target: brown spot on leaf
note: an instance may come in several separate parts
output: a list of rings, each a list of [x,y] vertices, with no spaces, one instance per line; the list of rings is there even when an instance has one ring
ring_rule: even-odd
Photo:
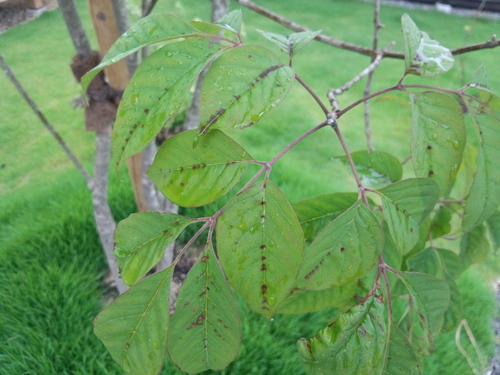
[[[432,146],[428,145],[427,148],[429,150],[433,149],[432,148]]]
[[[267,267],[265,263],[263,263],[261,267],[261,271],[266,271],[267,269]]]
[[[284,65],[276,65],[271,67],[270,67],[263,71],[259,76],[260,78],[264,78],[272,72],[278,69]]]
[[[434,175],[434,171],[430,170],[428,173],[428,177],[432,177],[430,176]]]
[[[204,263],[207,261],[208,257],[207,256],[203,256],[201,259],[201,262]]]
[[[263,243],[260,247],[260,249],[265,249],[266,247],[265,243],[264,245]],[[266,258],[264,257],[263,256],[264,259],[263,260]]]
[[[266,284],[263,284],[261,287],[261,291],[262,295],[265,295],[267,293],[268,287]]]
[[[144,113],[147,115],[149,113],[149,109],[147,107],[145,110],[144,108]]]
[[[345,248],[343,247],[341,247],[340,251],[343,252],[345,251]]]
[[[205,318],[206,317],[202,314],[200,314],[197,319],[188,329],[191,329],[197,326],[202,324],[202,323]]]

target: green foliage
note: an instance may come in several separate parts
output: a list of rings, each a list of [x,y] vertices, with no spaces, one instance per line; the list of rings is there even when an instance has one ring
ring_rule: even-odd
[[[310,32],[282,36],[266,32],[261,33],[289,55],[288,65],[266,47],[244,44],[241,39],[241,12],[232,12],[216,24],[196,23],[188,24],[168,15],[160,28],[157,16],[143,20],[118,42],[101,64],[84,78],[84,87],[101,68],[148,44],[166,41],[171,42],[145,61],[132,80],[120,107],[113,135],[119,166],[127,156],[143,149],[176,111],[201,69],[208,69],[201,89],[200,129],[182,133],[166,141],[148,173],[166,197],[185,207],[208,204],[227,194],[244,176],[249,163],[261,167],[213,216],[196,219],[208,233],[207,244],[180,291],[176,312],[169,324],[168,287],[173,268],[185,249],[170,268],[143,279],[101,313],[95,321],[95,331],[119,364],[130,373],[158,373],[166,349],[176,366],[189,373],[224,369],[239,351],[240,327],[231,286],[244,300],[250,309],[271,320],[276,313],[303,313],[331,307],[337,308],[336,320],[312,338],[299,340],[299,353],[309,374],[420,374],[422,356],[432,355],[440,332],[455,328],[464,313],[455,280],[465,266],[483,260],[490,248],[484,222],[490,218],[493,239],[497,238],[495,216],[500,200],[499,175],[494,166],[497,154],[500,100],[488,90],[482,74],[473,91],[444,89],[425,85],[404,85],[406,74],[431,77],[445,73],[454,65],[451,52],[423,33],[407,15],[402,18],[406,69],[398,84],[375,93],[373,97],[392,91],[408,92],[413,112],[411,143],[413,176],[403,179],[402,162],[388,152],[349,152],[341,133],[343,111],[329,113],[312,89],[291,69],[294,55],[318,34]],[[311,134],[332,127],[346,154],[340,158],[355,177],[357,193],[333,193],[305,199],[292,206],[279,188],[270,180],[274,165],[295,146]],[[326,119],[299,137],[268,161],[254,159],[227,133],[253,125],[284,100],[295,78],[320,105]],[[144,216],[134,228],[117,232],[117,254],[141,264],[140,268],[124,263],[122,273],[133,284],[153,265],[170,235],[175,238],[192,220],[178,217],[145,225],[153,216]],[[456,195],[455,185],[467,141],[464,107],[477,130],[477,161],[476,177],[465,197]],[[463,236],[459,254],[435,246],[433,235],[444,238],[453,230]],[[368,99],[364,98],[352,104],[350,110]],[[166,69],[162,69],[165,57],[171,57]],[[172,220],[184,223],[174,229]],[[120,243],[132,244],[125,251]]]

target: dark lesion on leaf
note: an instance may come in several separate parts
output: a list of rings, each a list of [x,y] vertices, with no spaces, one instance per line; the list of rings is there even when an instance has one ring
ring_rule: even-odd
[[[321,260],[305,277],[305,279],[308,279],[314,275],[319,269],[322,264],[323,264],[327,257],[331,256],[331,251],[329,251]]]
[[[197,317],[197,320],[187,329],[191,329],[197,326],[202,325],[203,320],[205,319],[205,315],[201,314]]]
[[[260,73],[259,77],[262,79],[264,78],[272,72],[282,67],[284,65],[280,64],[279,65],[275,65],[268,68],[261,73]]]

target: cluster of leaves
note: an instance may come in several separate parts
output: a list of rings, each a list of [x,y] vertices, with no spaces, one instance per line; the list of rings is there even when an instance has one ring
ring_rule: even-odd
[[[123,96],[113,134],[113,146],[118,169],[126,158],[142,150],[175,115],[204,66],[209,68],[201,90],[200,128],[175,135],[162,145],[148,175],[169,200],[181,206],[190,207],[208,204],[230,192],[243,177],[250,163],[262,167],[213,217],[195,218],[151,212],[135,213],[120,223],[116,231],[116,253],[124,282],[133,287],[110,305],[95,319],[95,332],[116,360],[128,373],[153,374],[160,372],[166,351],[177,367],[188,373],[223,369],[237,356],[242,336],[233,290],[240,294],[251,308],[269,320],[275,314],[308,312],[334,306],[342,313],[313,338],[298,340],[298,352],[310,374],[421,374],[420,356],[432,354],[435,338],[441,331],[455,329],[461,318],[461,298],[454,279],[468,266],[485,258],[490,246],[488,232],[497,248],[500,241],[500,174],[495,164],[500,156],[500,99],[489,90],[480,69],[472,83],[457,91],[403,84],[404,76],[398,84],[379,93],[399,90],[409,94],[413,113],[411,144],[414,178],[402,179],[402,164],[396,157],[382,151],[346,153],[344,158],[358,180],[357,192],[335,193],[308,198],[292,206],[271,179],[271,167],[300,140],[324,127],[333,128],[340,137],[338,122],[343,112],[326,113],[326,120],[298,138],[270,161],[257,161],[223,131],[252,126],[283,100],[297,77],[291,66],[292,57],[318,34],[308,31],[288,36],[260,32],[288,54],[291,63],[284,63],[271,51],[259,45],[244,45],[240,39],[241,13],[236,10],[214,24],[195,22],[187,23],[171,15],[153,15],[138,22],[116,42],[99,66],[82,78],[84,89],[101,69],[153,42],[162,46],[140,65]],[[448,71],[454,63],[450,51],[422,32],[406,14],[402,19],[407,73],[431,77]],[[174,315],[169,314],[170,283],[176,261],[205,229],[209,233],[207,243],[179,292]],[[147,272],[161,259],[164,250],[188,226],[201,221],[203,225],[169,268],[146,277]],[[462,235],[460,253],[434,246],[434,240],[450,235]],[[476,139],[466,140],[466,122],[475,129]],[[211,238],[215,230],[217,249]]]

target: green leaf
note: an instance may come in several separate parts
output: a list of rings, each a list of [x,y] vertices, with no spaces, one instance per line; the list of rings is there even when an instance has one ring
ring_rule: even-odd
[[[155,137],[167,123],[172,121],[174,116],[184,104],[185,99],[195,80],[203,68],[217,52],[221,50],[220,46],[210,40],[196,39],[188,39],[183,41],[165,46],[148,57],[138,68],[124,93],[117,112],[117,118],[113,130],[113,150],[118,169],[126,158],[143,150]]]
[[[478,113],[474,114],[471,110],[471,116],[478,128],[479,146],[477,172],[468,197],[467,198],[463,220],[463,228],[466,232],[486,220],[496,212],[500,202],[500,172],[497,161],[500,160],[500,98],[490,93],[483,90],[478,90],[479,94],[487,106],[480,105],[477,109]]]
[[[475,87],[480,88],[484,90],[489,91],[489,81],[488,77],[484,64],[481,64],[481,65],[475,72],[472,77],[470,84],[471,87]]]
[[[420,224],[430,213],[438,200],[439,192],[439,187],[432,179],[415,178],[397,182],[379,190],[381,195],[384,212],[384,219],[388,224],[391,235],[402,254],[408,253],[419,240],[419,234]]]
[[[363,303],[352,308],[332,324],[322,330],[314,337],[308,340],[302,339],[298,341],[299,354],[304,364],[307,373],[317,375],[322,374],[329,375],[334,374],[351,375],[370,375],[384,355],[386,330],[384,316],[384,304],[372,296]]]
[[[197,373],[211,369],[216,371],[224,369],[239,353],[241,342],[241,329],[239,315],[235,298],[221,270],[211,244],[209,244],[201,254],[196,263],[190,271],[180,290],[176,304],[177,308],[171,320],[167,344],[171,360],[183,371],[191,374]]]
[[[192,219],[168,213],[164,214],[160,214],[155,212],[142,212],[131,215],[119,223],[115,232],[115,247],[114,254],[117,258],[118,265],[120,269],[120,274],[125,284],[131,286],[141,279],[148,272],[162,259],[166,247],[172,243],[188,225],[192,223]]]
[[[449,304],[450,298],[450,290],[448,284],[444,281],[433,276],[420,273],[400,272],[401,279],[408,290],[410,298],[409,311],[403,318],[399,324],[400,328],[408,333],[410,342],[419,355],[430,355],[434,349],[434,340],[440,332],[444,322],[444,316]]]
[[[242,18],[242,11],[239,9],[230,12],[224,15],[222,18],[215,22],[215,24],[220,25],[224,28],[228,29],[236,34],[240,34],[243,21]]]
[[[394,322],[390,322],[389,347],[386,355],[384,359],[385,370],[380,375],[417,375],[422,373],[418,358],[413,349],[412,345]]]
[[[164,270],[146,278],[119,297],[97,316],[94,322],[94,332],[104,344],[115,361],[119,363],[127,373],[148,375],[159,373],[164,363],[169,315],[169,301],[170,283],[174,267],[172,266]]]
[[[436,181],[440,188],[440,196],[446,196],[451,188],[461,163],[466,140],[466,131],[462,109],[456,100],[447,94],[436,92],[411,93],[411,100],[413,113],[412,118],[412,130],[411,145],[413,165],[417,177],[429,177]]]
[[[229,50],[214,61],[205,77],[201,91],[200,128],[200,134],[205,134],[210,129],[221,129],[242,128],[250,126],[259,121],[263,115],[281,103],[293,83],[294,73],[291,68],[282,64],[278,57],[264,47],[252,45],[248,45]]]
[[[491,239],[495,249],[499,249],[500,247],[500,212],[498,211],[488,218],[487,223]]]
[[[437,41],[431,39],[427,33],[419,30],[417,26],[407,14],[402,15],[402,22],[405,58],[405,64],[406,74],[412,74],[427,77],[433,77],[445,73],[453,67],[454,59],[449,49],[440,45]]]
[[[260,30],[256,30],[264,37],[272,42],[289,55],[293,56],[312,41],[317,36],[321,33],[321,30],[317,31],[308,31],[296,33],[287,36],[279,34],[264,31]]]
[[[112,64],[137,51],[146,46],[154,43],[171,41],[177,39],[199,36],[200,31],[195,28],[184,21],[170,14],[152,14],[152,15],[142,18],[136,23],[116,41],[106,54],[99,65],[87,73],[82,79],[81,83],[83,88],[83,92],[86,92],[88,86],[92,80],[103,68]]]
[[[439,207],[439,208],[432,219],[431,224],[431,234],[433,239],[436,239],[450,233],[452,226],[451,227],[452,214],[453,212],[448,205],[443,205]]]
[[[399,180],[402,178],[402,166],[398,159],[392,155],[381,151],[374,151],[370,152],[366,151],[359,151],[351,153],[356,169],[360,175],[363,185],[368,186],[373,188],[380,187]],[[341,161],[344,165],[349,166],[349,162],[346,156],[341,156],[336,158]]]
[[[218,255],[224,270],[230,282],[253,310],[267,317],[271,317],[282,301],[288,297],[293,286],[303,254],[304,240],[300,224],[285,196],[272,182],[267,179],[256,183],[234,197],[224,206],[223,211],[217,222],[216,230]]]
[[[151,167],[148,172],[148,176],[169,200],[178,205],[188,207],[205,205],[223,196],[235,186],[243,176],[250,161],[254,160],[241,146],[219,130],[211,132],[199,142],[198,147],[193,148],[193,141],[196,135],[196,129],[180,133],[164,142],[159,150]]]
[[[351,283],[368,273],[377,262],[378,258],[384,247],[384,237],[383,230],[376,216],[363,204],[359,201],[328,225],[319,233],[305,253],[297,281],[297,287],[312,290],[318,290],[341,286]]]
[[[451,332],[455,330],[460,323],[464,317],[463,304],[462,296],[460,290],[457,285],[454,279],[449,275],[445,273],[444,280],[448,283],[450,290],[450,301],[444,317],[443,332]]]
[[[441,269],[440,264],[439,258],[436,252],[433,248],[427,248],[422,251],[418,253],[413,255],[407,259],[408,270],[413,272],[417,272],[438,276]]]
[[[455,252],[448,250],[439,248],[435,249],[440,261],[440,263],[443,273],[448,275],[455,279],[464,271],[466,267],[464,267],[463,261]]]
[[[460,255],[462,259],[467,261],[468,264],[473,264],[478,263],[484,260],[488,254],[490,247],[489,242],[486,236],[485,229],[484,225],[479,225],[473,229],[469,232],[463,235],[460,243]]]
[[[333,193],[329,194],[325,194],[305,199],[300,201],[293,205],[293,208],[301,224],[306,240],[311,241],[324,227],[350,207],[357,201],[358,197],[357,193]]]
[[[291,295],[281,304],[276,313],[289,314],[295,314],[312,312],[331,307],[344,307],[349,303],[350,303],[357,290],[357,281],[343,286],[320,290],[293,290]]]

